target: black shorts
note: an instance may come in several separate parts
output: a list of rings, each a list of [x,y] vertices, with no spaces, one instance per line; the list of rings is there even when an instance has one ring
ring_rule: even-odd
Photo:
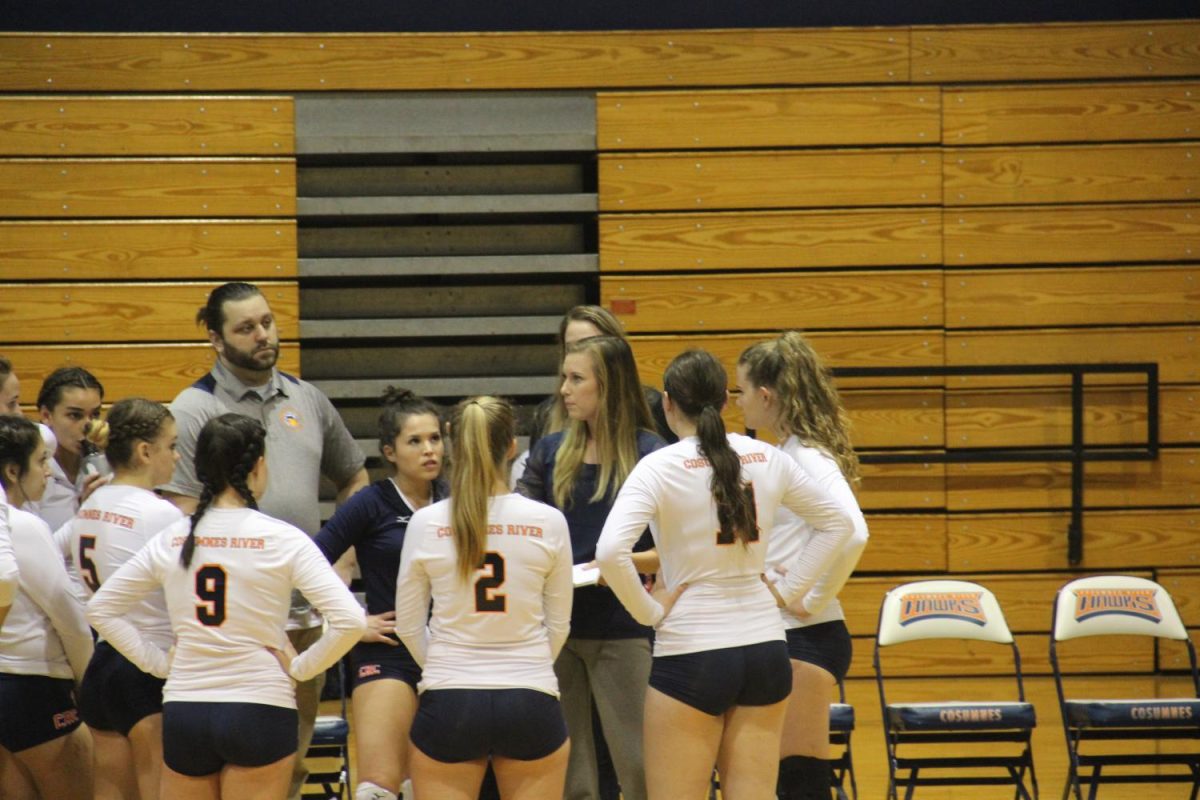
[[[81,684],[79,708],[84,722],[95,730],[115,732],[127,737],[131,729],[144,718],[162,712],[162,694],[165,681],[142,671],[106,642],[98,642]]]
[[[844,621],[837,620],[803,627],[791,628],[786,631],[788,652],[791,659],[813,664],[824,669],[830,673],[839,681],[843,680],[848,672],[852,657],[852,640]]]
[[[493,756],[527,761],[543,758],[557,751],[568,738],[565,719],[558,699],[548,693],[527,689],[445,689],[426,691],[421,695],[410,736],[413,745],[431,758],[444,763],[459,763]]]
[[[42,676],[0,673],[0,745],[10,752],[16,753],[45,743],[69,734],[81,725],[80,713],[73,696],[73,680]]]
[[[298,745],[298,716],[296,710],[264,704],[229,702],[166,702],[163,707],[163,759],[166,766],[178,773],[194,777],[201,777],[217,773],[226,765],[249,767],[266,766],[296,752]]]
[[[766,706],[785,700],[791,692],[791,669],[785,641],[770,641],[744,646],[718,649],[671,656],[657,656],[653,658],[649,685],[664,694],[710,715],[721,715],[734,706]]]
[[[351,690],[362,684],[382,679],[391,679],[403,681],[416,690],[421,677],[421,670],[405,646],[401,643],[394,646],[376,642],[356,644],[350,652],[351,663],[353,668],[350,675]]]

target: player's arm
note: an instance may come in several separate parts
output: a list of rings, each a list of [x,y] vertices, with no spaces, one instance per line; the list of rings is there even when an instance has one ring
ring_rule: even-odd
[[[141,670],[160,678],[167,678],[169,665],[167,654],[144,637],[139,629],[125,619],[126,612],[145,596],[162,586],[157,563],[167,558],[169,553],[164,554],[165,538],[170,535],[165,533],[150,542],[108,578],[88,603],[87,619],[100,635]],[[179,563],[171,563],[168,568],[184,569]]]
[[[428,629],[427,624],[431,598],[431,586],[429,578],[418,556],[425,522],[425,508],[415,512],[409,524],[402,551],[401,562],[397,578],[395,613],[395,631],[418,665],[424,665],[428,647]]]
[[[359,639],[367,627],[364,611],[318,548],[300,532],[296,531],[297,537],[303,537],[293,563],[293,583],[325,618],[326,627],[320,638],[310,647],[291,660],[289,674],[298,681],[304,682],[322,673],[338,661]]]
[[[657,512],[657,501],[639,463],[622,487],[607,518],[597,544],[596,561],[603,577],[633,618],[643,625],[655,626],[660,622],[665,613],[662,605],[646,591],[638,575],[638,569],[633,558],[633,548]]]
[[[561,513],[556,511],[553,525],[559,529],[558,545],[555,562],[548,575],[543,589],[544,624],[548,632],[552,658],[557,658],[569,635],[571,612],[574,594],[573,575],[573,556],[567,524]]]
[[[774,462],[782,469],[781,477],[786,483],[786,489],[782,497],[782,504],[794,513],[806,520],[817,536],[813,537],[805,549],[785,565],[786,573],[776,586],[784,602],[790,606],[805,595],[821,577],[831,570],[854,531],[855,525],[851,512],[826,489],[813,480],[795,461],[781,454]],[[810,611],[806,598],[803,604],[805,611]]]

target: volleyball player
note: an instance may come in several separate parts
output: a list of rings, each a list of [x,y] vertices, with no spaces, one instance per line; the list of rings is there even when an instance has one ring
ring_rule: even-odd
[[[4,793],[16,786],[33,790],[43,798],[84,800],[92,794],[91,734],[82,725],[73,692],[92,654],[92,640],[82,610],[70,592],[68,575],[45,522],[18,506],[41,499],[49,476],[49,454],[35,424],[22,417],[0,416],[0,483],[8,497],[10,535],[20,575],[19,586],[0,637],[0,746],[5,750],[5,765],[17,774],[5,776]]]
[[[70,555],[88,598],[155,535],[184,516],[174,505],[154,494],[153,488],[170,480],[177,460],[175,423],[165,405],[139,398],[126,398],[113,405],[108,414],[109,439],[105,454],[114,472],[112,480],[91,494],[67,528]],[[100,640],[81,686],[80,708],[83,719],[94,735],[96,799],[139,797],[148,800],[159,797],[162,757],[162,696],[164,681],[139,669],[107,642]],[[126,612],[126,619],[147,640],[165,653],[175,643],[162,592],[157,590]]]
[[[837,595],[853,571],[867,543],[867,526],[850,485],[858,479],[857,460],[850,443],[844,414],[833,382],[810,344],[798,332],[789,331],[770,341],[756,344],[742,352],[737,365],[738,404],[743,410],[747,428],[771,430],[785,451],[820,485],[828,490],[854,522],[854,533],[844,544],[831,569],[822,576],[806,596],[804,611],[782,609],[794,682],[782,735],[777,796],[783,800],[829,800],[831,787],[829,759],[829,704],[834,700],[836,683],[845,677],[851,663],[852,643]],[[815,536],[805,520],[781,508],[769,541],[766,558],[769,577],[807,547]]]
[[[726,431],[720,415],[727,396],[725,371],[710,353],[694,349],[675,357],[664,374],[664,412],[680,442],[642,458],[626,481],[609,515],[596,550],[601,573],[636,620],[657,628],[645,714],[646,772],[650,800],[703,796],[715,762],[719,766],[724,796],[730,800],[771,796],[776,780],[780,734],[792,678],[778,603],[800,603],[853,529],[850,517],[788,457],[772,446]],[[763,576],[766,542],[781,503],[808,520],[819,535],[794,562],[773,593]],[[663,588],[679,600],[664,605],[645,591],[635,568],[631,550],[650,523],[660,559]]]
[[[563,510],[569,527],[575,564],[593,563],[596,543],[619,488],[638,460],[666,444],[657,434],[638,377],[636,362],[627,342],[618,336],[595,336],[568,345],[562,366],[561,398],[568,417],[563,431],[547,435],[533,448],[517,492]],[[595,800],[601,793],[593,731],[593,702],[598,713],[625,800],[642,800],[646,794],[642,741],[644,694],[651,666],[650,629],[635,622],[607,586],[590,585],[576,588],[572,610],[571,633],[555,665],[572,745],[565,800]],[[658,566],[640,568],[652,574]]]
[[[392,466],[392,475],[360,491],[339,508],[314,539],[318,547],[332,564],[351,548],[355,549],[366,595],[370,626],[363,638],[351,651],[351,677],[353,713],[356,727],[357,781],[354,800],[395,800],[407,772],[409,732],[416,709],[420,669],[405,646],[396,639],[394,606],[401,551],[409,521],[414,512],[440,499],[446,493],[438,481],[443,464],[444,448],[440,415],[434,404],[406,390],[387,389],[378,422],[381,454]]]
[[[80,505],[107,477],[102,473],[90,474],[84,467],[84,458],[91,445],[88,440],[89,429],[99,420],[104,391],[102,384],[83,367],[60,367],[46,377],[38,393],[37,406],[41,421],[53,432],[58,444],[50,463],[51,478],[43,497],[32,510],[55,531],[73,518]]]
[[[163,709],[163,798],[180,799],[278,800],[286,796],[298,746],[295,681],[304,681],[333,665],[365,631],[364,612],[314,544],[301,530],[256,511],[257,499],[266,488],[265,430],[261,422],[236,414],[224,414],[207,421],[198,435],[194,466],[203,488],[195,513],[164,530],[103,583],[88,605],[89,618],[100,635],[142,670],[166,679]],[[316,643],[298,656],[288,649],[285,628],[293,588],[298,589],[324,614],[329,627]],[[177,643],[172,658],[126,617],[130,609],[161,587]]]
[[[507,466],[515,448],[515,420],[511,405],[495,397],[477,397],[459,403],[451,419],[451,497],[415,512],[405,538],[396,593],[396,632],[422,668],[419,705],[411,733],[411,769],[416,796],[428,800],[475,800],[490,755],[502,798],[524,800],[562,797],[569,748],[553,664],[567,637],[572,603],[572,557],[566,522],[559,510],[509,492]]]

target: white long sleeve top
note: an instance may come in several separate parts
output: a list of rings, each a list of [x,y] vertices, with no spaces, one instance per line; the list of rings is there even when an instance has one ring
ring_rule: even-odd
[[[9,508],[9,521],[13,550],[20,574],[19,588],[0,634],[0,672],[81,680],[93,650],[92,638],[81,605],[70,590],[70,580],[61,557],[54,545],[51,532],[45,522],[31,513],[15,508]]]
[[[88,605],[88,618],[101,636],[144,671],[167,679],[163,701],[252,702],[295,709],[293,681],[306,681],[333,665],[360,637],[366,626],[364,611],[308,536],[293,526],[250,509],[208,508],[197,527],[196,545],[190,567],[182,567],[179,556],[191,522],[185,518],[161,532],[103,583]],[[287,640],[285,630],[293,587],[300,590],[325,616],[329,628],[315,644],[292,660],[286,674],[268,648],[284,649]],[[173,661],[125,617],[127,610],[161,587],[177,644]]]
[[[18,589],[19,570],[12,546],[8,518],[9,514],[6,493],[0,485],[0,607],[10,606]]]
[[[853,572],[868,542],[868,528],[853,491],[834,459],[821,450],[804,445],[793,435],[780,445],[781,450],[795,460],[812,479],[829,493],[853,522],[852,534],[842,545],[830,569],[820,577],[804,597],[804,607],[810,615],[802,620],[786,608],[781,610],[786,628],[795,628],[844,619],[844,613],[837,596]],[[768,578],[779,579],[777,568],[787,568],[818,536],[806,518],[781,507],[777,512],[774,529],[768,542],[766,561]]]
[[[415,512],[410,520],[403,547],[396,594],[396,632],[423,670],[419,690],[455,688],[483,689],[526,688],[557,695],[559,686],[552,666],[568,635],[573,593],[572,554],[567,523],[560,511],[514,493],[490,498],[488,513],[489,530],[485,564],[468,583],[457,572],[457,549],[450,534],[450,500],[440,501]]]
[[[712,469],[693,436],[642,458],[626,480],[609,515],[597,547],[597,561],[603,576],[636,620],[656,627],[655,655],[673,655],[780,640],[786,636],[776,601],[763,579],[767,547],[778,507],[784,506],[807,518],[818,536],[792,563],[776,585],[785,602],[806,601],[805,595],[828,569],[853,529],[852,519],[833,497],[778,448],[737,434],[728,434],[728,441],[742,461],[742,479],[752,485],[759,537],[746,545],[720,542],[717,509],[710,488]],[[661,561],[661,590],[668,592],[685,583],[687,587],[665,620],[661,603],[644,589],[632,561],[632,547],[649,523]]]

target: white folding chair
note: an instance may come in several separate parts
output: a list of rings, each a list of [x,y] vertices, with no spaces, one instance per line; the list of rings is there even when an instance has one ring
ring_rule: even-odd
[[[1019,652],[993,593],[979,584],[954,580],[934,580],[906,584],[890,590],[883,599],[874,651],[874,663],[882,710],[889,766],[888,796],[895,800],[899,787],[904,787],[906,800],[910,800],[917,786],[978,785],[1013,785],[1017,797],[1026,800],[1037,797],[1037,782],[1032,757],[1031,738],[1036,722],[1034,707],[1025,700]],[[960,639],[994,643],[1011,650],[1011,672],[1015,679],[1015,700],[1007,701],[955,698],[920,702],[888,703],[880,651],[893,645],[929,639]],[[955,755],[947,745],[987,744],[987,754],[969,751]],[[935,680],[922,684],[923,691],[935,695],[943,684]],[[969,659],[969,648],[963,647],[963,659]]]
[[[1093,800],[1101,783],[1191,783],[1191,800],[1195,800],[1200,789],[1200,684],[1195,649],[1168,592],[1154,581],[1130,576],[1098,576],[1071,581],[1059,590],[1055,603],[1050,648],[1050,656],[1060,704],[1070,765],[1063,800],[1073,792],[1076,800],[1082,800],[1082,783],[1089,785],[1088,797]],[[1059,643],[1090,636],[1150,636],[1184,642],[1189,654],[1193,695],[1179,698],[1088,699],[1068,698],[1059,659]],[[1113,743],[1149,740],[1190,740],[1198,744],[1187,752],[1114,752]],[[1081,753],[1085,742],[1104,741],[1104,752]],[[1119,768],[1118,772],[1104,772],[1107,767]]]

